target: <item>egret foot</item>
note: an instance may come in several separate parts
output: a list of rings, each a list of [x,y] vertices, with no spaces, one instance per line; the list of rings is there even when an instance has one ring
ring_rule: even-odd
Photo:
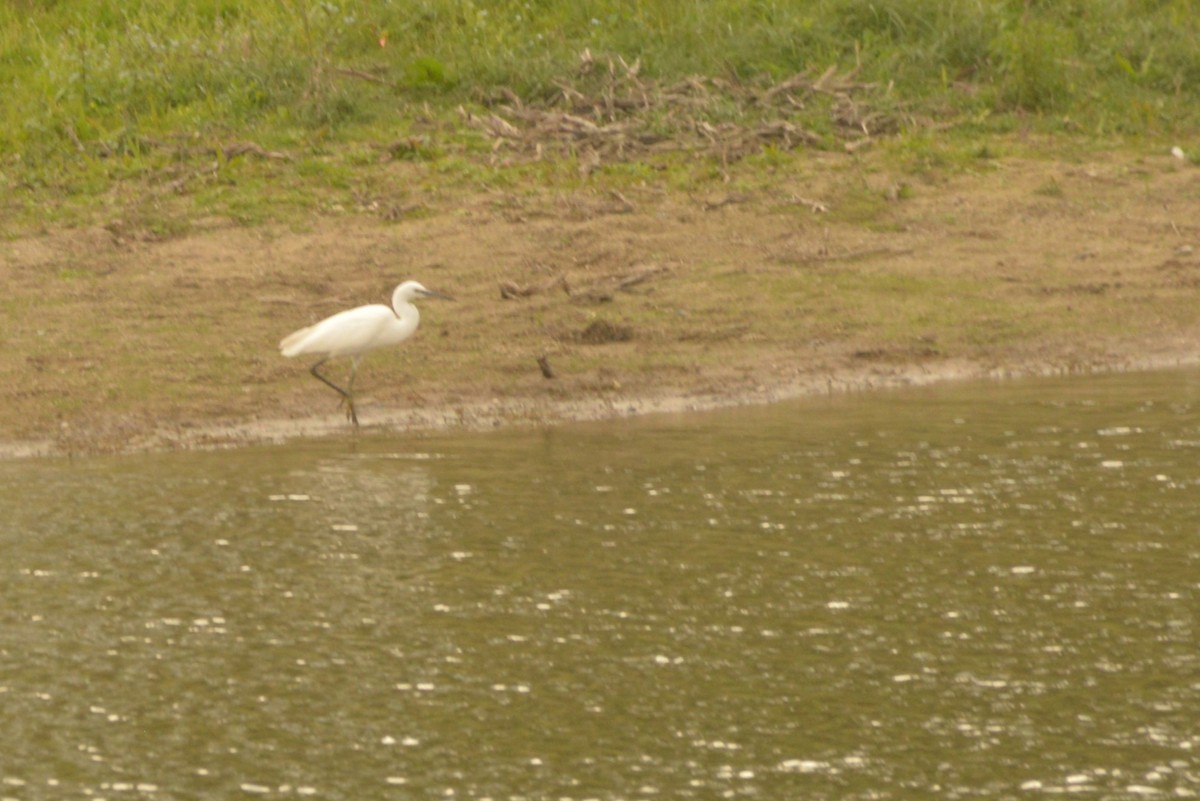
[[[344,405],[346,408],[346,418],[356,427],[360,426],[356,413],[356,408],[352,396],[348,395],[344,395],[341,400],[340,405]]]
[[[359,426],[353,399],[353,386],[358,363],[358,358],[353,361],[349,384],[349,389],[344,389],[334,383],[318,370],[328,359],[322,359],[310,368],[310,373],[315,377],[339,393],[341,397],[339,405],[345,405],[347,419],[351,421],[355,427]]]

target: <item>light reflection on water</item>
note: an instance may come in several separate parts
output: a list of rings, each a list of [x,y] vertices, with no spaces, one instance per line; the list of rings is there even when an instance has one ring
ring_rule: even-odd
[[[1025,797],[1071,792],[1098,797],[1192,797],[1200,792],[1200,661],[1196,623],[1200,582],[1200,375],[1166,374],[944,388],[689,417],[461,437],[368,437],[241,452],[0,464],[0,578],[0,798],[230,797],[759,798]]]

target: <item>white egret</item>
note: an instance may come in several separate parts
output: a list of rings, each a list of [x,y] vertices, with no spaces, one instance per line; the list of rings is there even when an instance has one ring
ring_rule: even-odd
[[[391,307],[381,304],[366,305],[337,313],[311,326],[298,330],[282,339],[279,345],[282,355],[289,358],[302,355],[314,355],[320,358],[310,369],[312,375],[339,393],[347,407],[347,418],[358,426],[353,394],[354,382],[359,363],[363,355],[374,349],[398,344],[411,336],[418,328],[420,315],[412,300],[427,297],[453,299],[447,295],[427,289],[419,282],[409,280],[398,285],[393,293]],[[342,389],[318,370],[328,359],[351,356],[351,371],[347,389]]]

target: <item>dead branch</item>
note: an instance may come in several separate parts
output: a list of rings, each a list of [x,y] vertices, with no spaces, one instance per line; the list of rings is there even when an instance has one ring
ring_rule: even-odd
[[[570,296],[573,302],[595,304],[612,302],[617,292],[626,291],[651,279],[669,272],[669,268],[659,265],[650,265],[619,276],[609,276],[579,290],[569,292]]]
[[[635,206],[619,191],[615,189],[610,189],[609,195],[622,205],[620,211],[623,213],[631,213],[635,210]]]
[[[625,291],[654,277],[668,272],[668,268],[658,265],[652,265],[626,275],[617,282],[615,289],[619,291]]]
[[[239,156],[248,154],[268,159],[281,160],[291,160],[291,156],[285,153],[277,151],[269,151],[252,142],[244,142],[228,145],[222,148],[214,148],[211,152],[220,156],[227,161]]]
[[[713,211],[729,205],[745,202],[745,197],[737,195],[726,195],[724,196],[704,201],[702,207],[704,211]]]
[[[794,203],[808,207],[812,213],[816,214],[821,213],[826,213],[830,210],[827,205],[821,202],[793,194],[790,199]]]
[[[85,148],[77,133],[73,124],[69,120],[65,125],[65,130],[69,138],[77,151],[81,153],[85,152]]]
[[[501,298],[507,300],[526,297],[548,291],[560,285],[566,293],[570,295],[570,289],[565,274],[561,274],[549,280],[524,286],[520,286],[511,281],[504,281],[499,284]]]
[[[836,75],[837,65],[833,64],[828,67],[816,81],[811,84],[811,88],[815,91],[828,91],[825,84]]]
[[[797,89],[810,89],[812,85],[807,69],[769,88],[756,99],[762,105],[767,105],[778,95],[788,93]]]
[[[884,247],[855,251],[851,251],[839,254],[824,254],[817,260],[827,262],[863,261],[880,257],[889,257],[907,255],[914,252],[912,248],[897,249]]]
[[[340,67],[335,69],[336,73],[343,76],[356,78],[384,85],[390,85],[391,81],[373,74],[363,71],[351,68]]]

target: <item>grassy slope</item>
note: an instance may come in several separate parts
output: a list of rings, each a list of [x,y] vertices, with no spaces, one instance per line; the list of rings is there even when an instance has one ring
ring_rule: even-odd
[[[740,85],[776,81],[805,70],[819,76],[830,64],[876,86],[865,102],[888,121],[887,135],[920,144],[931,128],[972,139],[1029,125],[1085,137],[1170,136],[1196,129],[1200,114],[1200,7],[1195,0],[1089,0],[1085,2],[988,2],[984,0],[819,0],[815,2],[618,0],[471,3],[446,0],[380,3],[359,0],[251,2],[247,0],[61,0],[55,3],[15,2],[0,6],[0,77],[6,96],[0,121],[0,176],[9,231],[50,222],[103,221],[115,216],[160,234],[170,234],[211,213],[250,223],[352,204],[374,181],[382,146],[390,156],[435,164],[435,187],[578,181],[576,169],[544,166],[533,172],[487,163],[490,142],[455,112],[461,105],[479,114],[487,101],[509,91],[533,105],[561,100],[564,81],[591,95],[601,90],[607,62],[638,64],[640,79],[664,85],[697,74]],[[668,137],[699,122],[751,124],[765,112],[754,103],[719,94],[681,118],[662,112],[648,123]],[[807,102],[787,110],[787,120],[816,133],[818,148],[840,147],[828,103]],[[286,162],[237,155],[229,146],[247,142],[290,157]],[[581,75],[580,57],[591,53],[601,67]],[[690,169],[675,180],[692,184],[706,173]]]

